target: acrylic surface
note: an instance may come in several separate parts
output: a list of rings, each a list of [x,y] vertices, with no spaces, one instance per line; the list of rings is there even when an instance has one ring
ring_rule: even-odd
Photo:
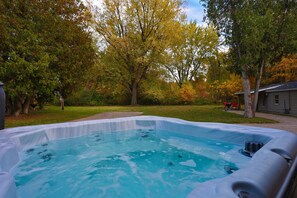
[[[97,132],[85,136],[53,141],[35,146],[21,152],[21,162],[12,170],[15,180],[19,197],[23,198],[36,197],[93,197],[173,197],[185,197],[202,182],[227,176],[226,167],[236,170],[244,167],[250,159],[240,154],[238,150],[243,146],[220,141],[189,136],[172,132],[157,130],[131,130],[129,131],[103,133]]]

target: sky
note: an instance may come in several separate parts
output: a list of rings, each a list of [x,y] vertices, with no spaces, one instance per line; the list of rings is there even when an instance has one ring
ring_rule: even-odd
[[[185,3],[185,11],[187,15],[187,19],[188,21],[192,20],[196,20],[197,21],[199,25],[204,25],[203,21],[204,9],[199,0],[187,0],[189,1]]]
[[[185,7],[185,11],[187,15],[187,19],[188,21],[195,20],[197,21],[199,25],[204,25],[206,24],[202,22],[203,20],[204,11],[202,10],[204,9],[200,2],[200,0],[186,0]],[[92,2],[96,5],[100,6],[101,3],[102,5],[102,0],[93,0]]]

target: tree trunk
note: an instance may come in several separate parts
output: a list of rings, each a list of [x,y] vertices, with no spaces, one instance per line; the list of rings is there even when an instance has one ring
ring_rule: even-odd
[[[138,85],[137,82],[134,82],[132,86],[131,95],[131,105],[137,105],[137,89]]]
[[[61,94],[59,101],[60,100],[62,112],[64,109],[64,99]]]
[[[22,110],[22,104],[20,100],[18,99],[17,98],[14,104],[14,116],[17,117],[19,116]]]
[[[252,108],[252,103],[250,89],[250,83],[246,72],[244,71],[242,71],[242,76],[244,87],[244,105],[245,103],[244,116],[246,118],[251,118],[253,117]]]
[[[11,99],[7,93],[6,96],[6,114],[11,115],[13,114],[13,104]]]
[[[255,114],[257,109],[258,101],[259,91],[261,80],[262,75],[264,66],[264,61],[262,61],[260,68],[259,74],[257,76],[255,84],[255,89],[254,96],[253,107],[252,111],[253,113],[253,117],[255,117]]]
[[[29,110],[32,100],[33,97],[32,96],[28,96],[25,101],[23,105],[23,112],[24,114],[28,114],[29,112]]]

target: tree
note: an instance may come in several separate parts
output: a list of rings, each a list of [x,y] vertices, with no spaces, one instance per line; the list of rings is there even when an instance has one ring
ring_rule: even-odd
[[[170,60],[164,64],[165,67],[179,86],[181,88],[183,84],[194,80],[198,77],[205,72],[207,60],[214,56],[215,52],[216,53],[219,41],[216,31],[210,26],[206,27],[199,27],[196,22],[191,22],[188,24],[183,24],[180,39],[173,43],[167,51],[167,55],[166,58]]]
[[[212,82],[217,81],[221,82],[224,81],[228,79],[230,75],[230,71],[228,71],[228,67],[232,64],[231,63],[228,57],[229,54],[225,52],[221,52],[217,51],[217,53],[213,56],[209,58],[208,59],[207,64],[208,64],[207,68],[207,73],[206,78],[208,83],[214,83]]]
[[[7,95],[7,108],[9,112],[18,115],[22,112],[27,113],[33,97],[40,102],[47,101],[51,99],[55,91],[62,93],[70,92],[77,86],[85,71],[92,66],[95,54],[92,44],[92,39],[91,34],[86,31],[87,25],[87,18],[85,15],[85,8],[82,3],[76,0],[64,1],[52,1],[44,0],[40,1],[20,0],[15,0],[9,1],[5,0],[0,2],[0,31],[1,35],[0,56],[0,78],[5,84],[5,88]]]
[[[28,113],[28,110],[31,99],[47,89],[53,89],[54,83],[52,79],[54,79],[52,74],[48,69],[50,56],[46,51],[36,27],[36,18],[39,14],[36,10],[32,9],[32,4],[28,1],[18,1],[1,1],[1,33],[2,40],[0,54],[1,58],[0,77],[5,84],[5,88],[7,95],[7,106],[9,113],[13,113],[17,116],[20,114],[22,109],[24,109],[24,113]],[[44,79],[48,79],[47,83]]]
[[[167,75],[165,69],[159,68],[154,68],[156,69],[151,69],[145,77],[143,81],[141,82],[139,91],[140,101],[139,99],[140,104],[158,105],[163,104],[167,104],[171,102],[174,102],[174,99],[178,97],[177,96],[175,97],[174,93],[170,93],[170,94],[169,98],[166,93],[171,91],[171,89],[170,84],[166,81]]]
[[[206,4],[208,17],[217,27],[220,32],[225,38],[226,42],[230,47],[235,72],[241,73],[244,85],[245,113],[245,117],[253,117],[257,103],[258,94],[263,68],[268,64],[276,60],[274,57],[277,57],[287,51],[291,51],[295,49],[294,41],[296,38],[296,34],[292,33],[297,29],[292,21],[296,20],[296,1],[287,0],[281,1],[267,1],[261,0],[257,1],[247,0],[239,0],[235,1],[231,0],[226,1],[216,0],[202,0]],[[255,98],[253,108],[251,98],[249,76],[254,76],[256,80],[256,85]]]
[[[296,43],[297,38],[296,35],[296,31],[297,3],[296,1],[287,1],[260,1],[254,5],[253,10],[254,10],[253,14],[256,15],[257,23],[254,23],[254,29],[259,29],[259,22],[260,24],[260,33],[255,48],[251,49],[255,57],[253,64],[254,68],[253,74],[255,78],[255,89],[253,105],[253,116],[255,116],[255,112],[257,107],[259,90],[264,69],[268,66],[272,65],[276,62],[285,54],[289,53],[296,52],[297,48]]]
[[[98,60],[93,69],[89,73],[88,79],[89,79],[87,84],[89,88],[95,90],[102,98],[103,104],[111,105],[112,104],[127,104],[130,102],[130,98],[126,91],[124,86],[119,86],[119,82],[121,82],[122,77],[118,71],[117,66],[117,62],[113,60],[113,57],[110,57],[110,54],[101,51],[98,55]]]
[[[183,104],[192,104],[197,96],[197,95],[194,88],[193,88],[192,84],[188,83],[184,83],[182,87],[181,87],[179,91],[180,101]]]
[[[182,17],[181,0],[150,0],[152,1],[142,0],[137,1],[131,0],[127,0],[123,1],[119,0],[104,0],[103,3],[102,10],[96,12],[94,19],[94,28],[104,43],[105,47],[103,50],[111,58],[106,64],[112,63],[116,67],[121,77],[120,82],[129,92],[131,96],[131,105],[136,105],[139,84],[147,73],[149,69],[157,64],[161,54],[163,53],[174,36],[174,32],[178,24],[178,20]]]
[[[296,55],[292,55],[285,57],[283,57],[280,62],[270,67],[267,67],[265,73],[263,81],[264,81],[264,84],[268,84],[275,83],[283,82],[296,81],[297,79],[297,55],[295,54]]]
[[[224,99],[224,101],[229,101],[233,99],[234,99],[234,93],[239,92],[241,91],[243,86],[242,87],[242,82],[240,76],[239,76],[235,74],[231,74],[229,79],[219,84],[216,91],[217,91],[220,96],[221,99]]]
[[[47,47],[47,52],[53,57],[50,62],[49,67],[51,71],[56,75],[56,82],[55,91],[59,92],[62,98],[66,98],[70,93],[74,91],[84,83],[86,79],[84,77],[88,71],[92,68],[95,63],[96,57],[96,52],[93,43],[92,33],[89,29],[90,22],[90,18],[88,10],[80,0],[54,1],[47,1],[45,0],[40,4],[42,13],[44,13],[42,20],[42,24],[40,24],[40,29],[44,29],[43,33],[45,38],[44,43]]]

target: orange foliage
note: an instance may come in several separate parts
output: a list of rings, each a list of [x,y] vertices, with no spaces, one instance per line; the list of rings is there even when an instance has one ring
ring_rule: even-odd
[[[283,57],[280,63],[277,64],[271,67],[267,68],[266,73],[266,78],[263,79],[264,84],[277,83],[281,82],[285,82],[297,80],[297,54],[286,57]]]
[[[206,82],[202,81],[200,81],[194,84],[194,88],[196,92],[196,95],[198,99],[208,99],[210,96],[209,90],[209,86]]]
[[[240,76],[234,74],[230,74],[230,79],[220,83],[219,81],[215,81],[210,85],[210,89],[212,94],[212,97],[219,102],[224,101],[231,100],[235,97],[234,93],[239,92],[243,90],[242,80]]]

